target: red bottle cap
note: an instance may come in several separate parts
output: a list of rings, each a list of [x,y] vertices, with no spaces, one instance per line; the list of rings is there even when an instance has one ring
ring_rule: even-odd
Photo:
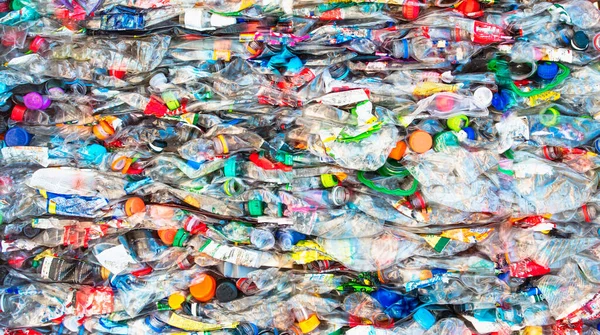
[[[32,52],[36,53],[47,43],[45,39],[42,37],[38,35],[31,41],[29,48]]]
[[[24,118],[24,115],[27,110],[27,109],[25,106],[21,105],[15,105],[12,110],[11,113],[11,117],[10,115],[11,120],[18,122],[22,122]]]

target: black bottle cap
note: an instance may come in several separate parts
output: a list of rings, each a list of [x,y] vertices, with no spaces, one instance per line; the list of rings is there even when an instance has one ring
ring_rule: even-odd
[[[234,283],[228,280],[224,280],[217,285],[216,292],[216,297],[219,302],[228,302],[234,300],[238,297],[239,292]]]

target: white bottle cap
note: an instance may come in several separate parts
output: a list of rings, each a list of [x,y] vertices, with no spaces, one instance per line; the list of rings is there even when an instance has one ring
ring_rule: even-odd
[[[217,14],[212,14],[210,19],[210,23],[212,27],[222,27],[236,24],[237,22],[236,18],[234,17],[228,16],[224,16]]]
[[[476,105],[481,108],[486,108],[490,106],[492,101],[493,95],[492,91],[489,88],[485,87],[481,87],[477,89],[476,89],[474,93],[474,100]]]

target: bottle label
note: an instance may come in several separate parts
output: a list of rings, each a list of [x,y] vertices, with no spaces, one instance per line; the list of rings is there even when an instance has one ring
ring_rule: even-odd
[[[231,323],[227,324],[210,324],[201,322],[191,319],[183,317],[176,313],[172,313],[167,323],[171,326],[182,329],[188,331],[213,331],[222,329],[227,328],[237,328],[238,322]]]
[[[76,314],[79,316],[87,316],[105,314],[110,313],[114,311],[114,293],[110,287],[103,287],[101,286],[97,287],[83,286],[76,293],[75,305]]]
[[[571,49],[561,48],[553,48],[549,49],[544,51],[546,51],[544,56],[543,56],[541,60],[544,61],[563,62],[568,63],[572,63],[573,61],[573,52]]]
[[[547,102],[554,101],[558,100],[561,96],[559,92],[549,91],[548,91],[529,97],[528,100],[528,105],[532,107],[540,105]]]
[[[70,195],[65,195],[47,192],[40,190],[40,194],[47,199],[47,209],[48,213],[53,214],[74,216],[87,217],[95,217],[98,210],[102,209],[108,205],[108,200],[104,198]]]
[[[204,22],[206,11],[201,8],[190,8],[185,10],[184,17],[184,27],[195,30],[207,30],[212,28],[206,28],[206,22]]]
[[[422,237],[425,239],[425,240],[435,251],[440,252],[444,250],[447,245],[450,241],[450,239],[449,238],[435,235],[426,235]]]
[[[261,261],[263,257],[261,257],[264,253],[252,250],[226,246],[211,240],[208,240],[199,250],[199,251],[217,259],[229,262],[234,264],[257,268],[265,264]]]
[[[109,270],[112,274],[117,275],[129,267],[129,264],[134,264],[136,263],[124,246],[120,244],[120,245],[107,249],[96,255],[98,262],[104,267]]]
[[[52,256],[46,256],[43,261],[42,264],[40,275],[41,278],[46,279],[50,279],[50,275],[51,269],[54,264],[54,268],[56,268],[56,258]],[[55,269],[54,272],[56,271]]]

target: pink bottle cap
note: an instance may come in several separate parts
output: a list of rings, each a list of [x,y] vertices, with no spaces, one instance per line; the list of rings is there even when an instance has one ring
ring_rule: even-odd
[[[45,109],[49,107],[51,103],[50,99],[36,92],[30,92],[23,97],[23,100],[25,105],[28,109],[41,110]]]
[[[32,40],[29,47],[32,52],[37,53],[40,49],[44,48],[47,42],[46,41],[44,38],[38,35]]]

